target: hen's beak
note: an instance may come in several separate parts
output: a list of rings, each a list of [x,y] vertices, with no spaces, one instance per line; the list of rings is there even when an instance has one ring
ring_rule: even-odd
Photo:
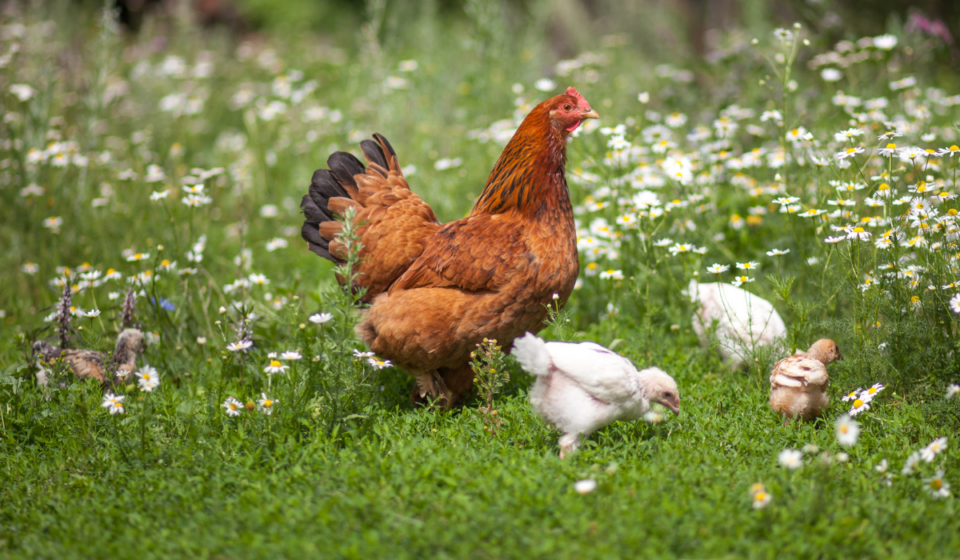
[[[675,416],[679,416],[679,403],[675,403],[668,401],[655,401],[667,408],[673,412]]]
[[[591,109],[591,110],[585,113],[581,114],[581,118],[584,119],[592,118],[593,119],[600,119],[599,115],[595,110]]]

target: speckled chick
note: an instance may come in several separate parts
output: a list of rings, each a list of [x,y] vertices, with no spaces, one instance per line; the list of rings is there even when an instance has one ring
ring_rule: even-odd
[[[810,420],[820,416],[830,403],[826,391],[830,380],[825,366],[843,358],[835,341],[828,339],[820,339],[814,343],[807,352],[801,352],[779,361],[774,367],[770,380],[771,388],[769,403],[772,409],[783,414],[786,420],[799,417],[805,420]]]

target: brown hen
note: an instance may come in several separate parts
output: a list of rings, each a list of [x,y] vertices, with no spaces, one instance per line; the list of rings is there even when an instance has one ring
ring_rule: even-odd
[[[565,176],[566,144],[569,136],[585,119],[599,116],[573,87],[539,105],[527,116],[502,153],[469,217],[441,225],[430,207],[409,189],[392,146],[379,133],[361,143],[367,168],[349,153],[337,152],[328,159],[329,170],[318,170],[301,205],[306,218],[301,234],[313,252],[336,263],[343,263],[344,248],[335,238],[342,228],[341,218],[347,208],[353,207],[362,247],[354,289],[367,289],[362,301],[372,304],[356,332],[373,351],[409,371],[417,381],[414,398],[429,395],[443,399],[448,407],[458,404],[472,386],[473,375],[468,362],[470,353],[483,338],[495,339],[506,349],[518,335],[541,330],[554,293],[562,306],[570,295],[579,271],[574,218]]]

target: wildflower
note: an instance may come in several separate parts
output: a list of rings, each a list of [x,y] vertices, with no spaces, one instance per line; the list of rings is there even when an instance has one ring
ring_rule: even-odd
[[[207,341],[206,337],[200,336],[199,335],[196,339],[196,343],[201,346],[206,345]]]
[[[956,314],[960,314],[960,292],[951,298],[948,303],[950,310]]]
[[[261,393],[261,398],[257,402],[262,412],[268,416],[272,414],[274,405],[280,402],[277,400],[272,400],[267,397],[265,393]]]
[[[556,87],[556,83],[548,78],[541,78],[535,82],[534,87],[538,90],[544,92],[548,92],[554,90]]]
[[[751,490],[752,498],[752,505],[754,509],[763,509],[772,501],[772,495],[766,491],[763,485],[758,483],[754,485]]]
[[[924,480],[925,485],[933,497],[937,498],[950,496],[950,488],[948,483],[944,479],[944,471],[940,468],[933,477]]]
[[[862,395],[853,401],[851,409],[849,413],[850,416],[855,416],[866,410],[870,409],[870,400],[864,400]]]
[[[824,239],[824,242],[828,244],[836,244],[841,242],[845,240],[846,238],[842,236],[831,236]]]
[[[829,82],[835,82],[840,80],[844,76],[841,72],[835,68],[824,68],[821,72],[821,77],[824,81]]]
[[[960,153],[960,148],[956,145],[952,145],[948,148],[941,148],[937,153],[941,156],[948,156],[952,157]]]
[[[110,414],[120,414],[125,413],[123,401],[126,397],[121,395],[116,395],[112,393],[107,393],[104,397],[101,407],[108,408]]]
[[[960,385],[955,384],[948,385],[945,397],[947,399],[951,399],[956,397],[960,392]]]
[[[317,313],[309,316],[309,321],[315,324],[322,324],[330,321],[334,316],[330,313]]]
[[[160,381],[156,369],[150,366],[144,366],[134,374],[138,377],[138,384],[143,392],[151,392],[159,385]]]
[[[880,383],[876,383],[865,391],[863,393],[868,396],[871,400],[876,394],[884,389],[884,385]]]
[[[60,233],[60,227],[63,223],[63,219],[61,217],[53,216],[54,217],[49,217],[43,220],[43,226],[49,229],[54,233]]]
[[[742,270],[753,270],[759,267],[759,263],[750,261],[752,262],[742,263],[736,262],[736,268]]]
[[[127,262],[134,262],[149,259],[150,255],[149,253],[136,253],[126,258]]]
[[[824,210],[814,209],[810,209],[799,214],[799,216],[805,218],[818,216],[826,212]]]
[[[873,38],[872,41],[875,48],[886,51],[892,50],[898,44],[898,39],[895,35],[889,34],[885,34]]]
[[[652,423],[657,423],[661,422],[663,418],[663,414],[661,412],[654,410],[650,410],[644,414],[643,418],[645,422]]]
[[[927,447],[920,451],[920,457],[928,463],[933,461],[933,459],[947,447],[947,437],[940,437],[931,442]]]
[[[582,494],[587,494],[595,490],[597,486],[597,482],[592,479],[587,479],[578,481],[574,485],[574,489],[577,493]]]
[[[261,285],[265,285],[270,283],[269,279],[267,279],[265,275],[261,274],[251,274],[248,278],[252,284]]]
[[[288,241],[283,238],[273,238],[266,243],[266,251],[271,252],[281,248],[286,248],[288,245]]]
[[[820,449],[817,445],[813,444],[805,444],[801,450],[803,453],[810,454],[814,454],[819,453]]]
[[[746,283],[750,283],[756,280],[747,276],[737,276],[731,283],[733,286],[738,287]]]
[[[362,352],[357,349],[353,349],[353,355],[355,359],[366,359],[370,358],[374,356],[374,352]]]
[[[855,227],[850,227],[845,229],[846,233],[847,233],[846,238],[850,240],[858,240],[869,241],[871,234],[870,232],[866,232],[864,228],[859,226]]]
[[[711,266],[707,268],[707,271],[714,274],[719,274],[725,272],[729,270],[729,265],[721,265],[716,263]]]
[[[94,318],[98,317],[101,313],[101,311],[97,309],[94,309],[86,311],[82,315],[88,318]]]
[[[889,143],[883,148],[879,149],[879,154],[883,157],[892,157],[898,154],[898,146],[894,143]]]
[[[843,396],[841,400],[844,402],[856,400],[859,396],[862,390],[859,386],[857,389],[848,394]]]
[[[169,195],[170,191],[168,190],[161,191],[155,191],[151,194],[150,199],[152,201],[156,201],[164,199]]]
[[[786,133],[786,139],[793,143],[806,139],[808,133],[803,127],[799,127],[791,130]]]
[[[919,462],[921,458],[919,452],[914,452],[909,456],[905,462],[904,466],[901,471],[901,474],[908,475],[912,473],[915,469]]]
[[[26,84],[12,84],[8,90],[22,102],[27,102],[36,95],[36,91],[30,86]]]
[[[690,244],[683,244],[677,243],[667,249],[675,256],[681,253],[689,252],[697,248]]]
[[[850,147],[843,151],[839,152],[835,154],[836,159],[841,161],[855,156],[864,152],[864,148],[859,146],[855,147]]]
[[[367,363],[372,367],[377,370],[393,367],[393,364],[388,360],[381,360],[375,357],[371,357],[367,359]]]
[[[887,459],[883,459],[875,468],[877,472],[882,474],[887,472],[888,468],[888,463]]]
[[[240,341],[234,342],[227,345],[227,350],[233,352],[244,351],[248,349],[253,346],[252,341],[246,340],[242,340]]]
[[[790,252],[790,249],[785,250],[773,249],[767,252],[768,257],[769,256],[781,256],[786,254]]]
[[[791,449],[784,449],[778,456],[778,462],[783,466],[791,470],[796,470],[802,466],[802,459],[803,455],[802,451]]]
[[[856,128],[852,128],[834,134],[835,140],[838,142],[843,142],[864,135],[864,130]]]
[[[239,416],[243,410],[243,406],[241,402],[232,396],[227,398],[224,402],[222,406],[225,408],[227,415],[234,417]]]
[[[838,442],[842,445],[848,447],[856,444],[860,430],[860,425],[848,415],[844,414],[837,420],[835,425]]]
[[[624,278],[621,270],[617,270],[609,269],[600,273],[600,279],[608,279],[621,280]]]
[[[278,360],[274,359],[264,368],[264,372],[270,374],[284,373],[289,367]]]
[[[653,245],[657,247],[666,247],[672,244],[674,242],[670,239],[668,238],[664,238],[654,242]]]

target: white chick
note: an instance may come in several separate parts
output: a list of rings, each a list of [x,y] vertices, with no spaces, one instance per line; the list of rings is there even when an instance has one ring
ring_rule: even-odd
[[[757,296],[730,284],[720,283],[699,284],[693,279],[688,286],[688,293],[692,302],[700,304],[692,319],[693,327],[701,342],[706,347],[709,342],[707,335],[714,321],[716,321],[716,336],[718,340],[721,356],[735,368],[740,367],[750,355],[752,350],[757,346],[773,344],[787,334],[785,324],[771,303]]]
[[[528,397],[534,410],[564,433],[559,440],[561,458],[579,448],[581,435],[585,437],[604,426],[618,420],[636,420],[650,409],[650,402],[657,402],[679,414],[680,397],[675,380],[661,369],[653,368],[638,371],[629,360],[595,343],[579,343],[545,342],[530,332],[515,340],[512,352],[524,370],[537,377]]]
[[[771,388],[769,404],[773,410],[782,413],[785,417],[785,422],[794,417],[811,420],[821,415],[824,409],[828,407],[830,401],[825,391],[829,384],[829,378],[825,366],[837,360],[842,360],[842,356],[836,343],[829,339],[820,339],[814,343],[807,352],[801,352],[777,362],[770,378]]]

